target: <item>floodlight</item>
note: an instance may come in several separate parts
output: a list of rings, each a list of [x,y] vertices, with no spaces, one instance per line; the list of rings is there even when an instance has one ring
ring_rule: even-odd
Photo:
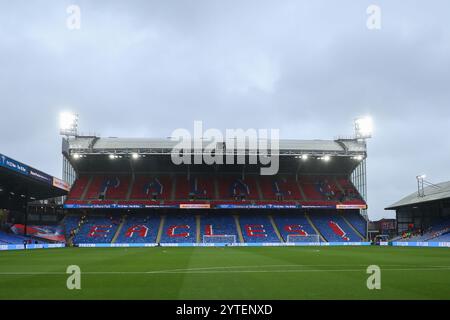
[[[137,153],[132,153],[132,158],[134,159],[138,159],[139,158],[139,154]]]
[[[305,161],[306,160],[308,159],[308,155],[307,154],[303,154],[302,156],[301,154],[301,159]]]
[[[117,157],[113,154],[110,154],[109,157],[110,159],[114,159]]]
[[[60,134],[62,135],[71,136],[75,136],[77,135],[78,125],[78,115],[70,112],[62,112],[59,119],[60,121]]]
[[[365,117],[359,118],[355,120],[355,132],[356,138],[361,139],[371,138],[373,131],[373,122],[371,117],[367,116]]]
[[[324,156],[320,159],[326,162],[330,161],[331,159],[332,158],[328,155],[326,155]]]
[[[361,155],[356,155],[358,156],[354,156],[353,159],[358,161],[362,161],[363,160],[363,156]]]
[[[79,159],[80,158],[80,154],[76,153],[74,154],[73,155],[74,160],[75,159]]]

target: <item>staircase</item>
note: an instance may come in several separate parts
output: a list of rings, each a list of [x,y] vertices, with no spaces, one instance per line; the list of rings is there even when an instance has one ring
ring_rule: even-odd
[[[309,200],[306,197],[302,187],[301,186],[300,182],[297,180],[296,179],[296,183],[298,187],[298,188],[303,199],[304,200]]]
[[[89,179],[87,184],[80,198],[80,200],[84,200],[88,191],[89,190],[91,185],[94,178],[93,176],[89,176]]]
[[[124,218],[123,216],[120,224],[116,231],[116,232],[111,242],[111,243],[115,243],[117,239],[120,234],[121,230],[122,229],[124,224],[126,220],[125,215]]]
[[[237,231],[238,232],[238,236],[240,243],[244,243],[244,239],[242,233],[242,232],[239,221],[239,217],[236,215],[234,215],[235,222]]]
[[[310,218],[308,214],[305,213],[305,216],[308,221],[314,230],[319,236],[321,240],[321,241],[326,242],[328,242],[317,228],[314,224]]]
[[[281,242],[285,242],[281,235],[275,222],[272,216],[270,215],[268,215],[268,217],[277,236],[280,241]]]
[[[365,241],[366,240],[362,234],[355,228],[354,227],[346,218],[344,215],[340,215],[347,224],[355,233],[357,235],[361,238],[361,240]]]
[[[132,193],[135,180],[135,176],[134,173],[131,177],[130,181],[129,188],[126,195],[126,200],[129,200],[131,196]]]
[[[161,216],[161,219],[160,224],[158,230],[157,238],[156,239],[156,243],[160,243],[161,238],[162,236],[165,219],[165,216]]]

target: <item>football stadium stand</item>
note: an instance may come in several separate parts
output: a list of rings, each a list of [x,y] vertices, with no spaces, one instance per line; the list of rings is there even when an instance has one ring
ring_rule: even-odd
[[[197,225],[196,216],[192,214],[180,214],[176,215],[165,216],[164,223],[160,243],[197,243]]]
[[[201,226],[201,231],[200,233],[202,242],[211,243],[231,242],[229,241],[239,242],[239,238],[234,217],[232,215],[216,214],[212,213],[208,215],[204,215],[200,216]],[[227,240],[226,236],[230,236]]]
[[[249,243],[262,242],[272,243],[281,242],[268,216],[247,215],[243,215],[239,217],[240,225],[244,241]]]
[[[341,215],[337,214],[330,214],[324,213],[322,214],[315,214],[310,216],[312,221],[326,241],[331,242],[339,242],[343,241],[350,242],[357,242],[362,240],[349,225]]]
[[[158,215],[129,215],[126,219],[122,225],[115,243],[156,243],[157,236],[161,220],[161,217]]]
[[[174,164],[171,153],[176,142],[170,139],[132,139],[89,137],[77,136],[63,139],[63,154],[66,167],[71,167],[77,176],[63,207],[70,213],[65,220],[66,234],[74,244],[98,242],[103,243],[152,243],[173,244],[238,242],[263,244],[287,242],[291,238],[301,242],[308,242],[314,239],[337,242],[361,241],[367,237],[366,228],[367,222],[362,211],[368,206],[359,192],[365,185],[365,179],[352,180],[352,172],[364,172],[366,152],[365,144],[358,140],[279,140],[279,172],[274,175],[261,175],[261,169],[267,165],[255,163],[242,164],[237,162],[209,164]],[[71,215],[86,216],[78,220]],[[325,154],[329,161],[322,161]]]
[[[208,199],[213,200],[252,201],[297,201],[301,203],[341,204],[353,204],[366,205],[358,194],[356,189],[349,180],[339,179],[345,182],[346,191],[341,191],[334,177],[330,176],[300,176],[298,183],[293,177],[279,176],[272,177],[260,176],[248,176],[245,180],[235,176],[219,175],[210,177],[204,176],[189,177],[180,175],[174,177],[166,176],[155,176],[137,175],[134,181],[130,176],[94,176],[90,177],[82,176],[76,181],[68,197],[68,203],[106,203],[105,200],[111,203],[132,200],[187,200],[192,199],[203,200]],[[131,194],[127,191],[131,188]]]
[[[120,223],[120,219],[109,216],[88,216],[74,237],[73,242],[76,243],[111,243],[115,234]]]
[[[304,214],[295,214],[286,213],[282,214],[278,214],[273,217],[282,238],[285,243],[288,239],[288,235],[295,235],[304,236],[315,235],[317,234],[312,226]],[[300,242],[304,241],[309,242],[311,238],[305,237],[303,241],[301,237],[296,237],[296,241]]]

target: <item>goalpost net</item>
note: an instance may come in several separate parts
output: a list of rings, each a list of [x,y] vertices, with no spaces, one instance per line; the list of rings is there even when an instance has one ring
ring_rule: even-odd
[[[319,235],[316,234],[312,235],[305,235],[291,234],[287,236],[286,242],[291,243],[320,243],[320,239]]]
[[[236,243],[236,235],[203,235],[203,243]]]

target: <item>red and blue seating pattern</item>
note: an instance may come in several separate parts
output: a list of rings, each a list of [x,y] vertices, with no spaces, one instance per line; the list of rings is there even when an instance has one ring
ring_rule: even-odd
[[[364,237],[368,236],[367,235],[367,222],[363,216],[362,216],[357,212],[349,211],[351,212],[346,213],[345,216],[346,220]]]
[[[165,243],[197,243],[197,231],[196,216],[189,214],[181,214],[179,215],[170,215],[165,218],[162,235],[161,236],[160,242]]]
[[[319,231],[328,242],[356,242],[363,240],[358,236],[341,216],[337,214],[324,214],[318,214],[310,215],[311,220]]]
[[[168,176],[146,176],[140,175],[137,176],[133,186],[131,195],[130,196],[131,199],[170,199],[171,194],[172,190],[172,179]]]
[[[250,243],[263,242],[267,242],[271,243],[280,242],[280,240],[277,235],[268,216],[248,215],[242,215],[239,219],[241,229],[244,241]]]
[[[95,216],[89,216],[82,225],[80,229],[75,236],[73,240],[74,243],[111,243],[115,234],[120,223],[120,218]]]
[[[213,179],[209,179],[208,177],[204,176],[196,175],[198,176],[191,176],[189,180],[186,176],[180,176],[176,178],[176,199],[215,199],[214,189]]]
[[[315,235],[317,234],[314,229],[309,222],[304,214],[288,214],[284,214],[274,215],[273,218],[276,224],[280,234],[286,243],[289,235],[297,235],[302,236]],[[295,242],[303,242],[302,237],[296,237]],[[312,242],[310,238],[305,238],[305,242]]]
[[[161,219],[159,215],[142,215],[134,216],[128,216],[124,223],[116,240],[116,243],[156,243],[157,236]]]
[[[244,180],[239,176],[229,174],[220,176],[212,175],[191,175],[189,179],[186,175],[164,175],[154,176],[137,174],[133,181],[130,176],[119,175],[115,176],[95,175],[91,177],[82,176],[76,181],[69,194],[66,204],[75,204],[79,205],[86,204],[142,204],[147,201],[184,201],[188,200],[240,202],[245,201],[260,203],[277,201],[297,202],[301,204],[308,204],[330,206],[334,206],[338,204],[357,205],[365,205],[365,203],[352,183],[346,178],[337,178],[333,176],[300,176],[297,181],[295,177],[286,175],[272,176],[265,176],[247,175]]]
[[[224,215],[212,213],[208,215],[201,215],[201,237],[200,241],[203,241],[204,235],[211,236],[216,236],[231,235],[235,236],[236,241],[238,241],[238,234],[235,221],[233,215]],[[208,242],[215,242],[212,239]],[[220,238],[218,238],[217,242],[220,242]]]
[[[272,215],[273,221],[268,214],[241,214],[236,216],[218,212],[210,212],[197,215],[192,213],[167,214],[161,217],[156,211],[150,214],[131,213],[122,217],[101,216],[97,215],[85,217],[82,221],[75,216],[67,216],[65,220],[66,226],[66,231],[78,229],[72,243],[111,243],[116,236],[114,243],[192,243],[203,242],[205,235],[217,236],[217,243],[234,238],[222,236],[234,236],[235,242],[240,242],[241,236],[244,242],[253,243],[287,242],[289,235],[299,235],[304,236],[317,235],[315,227],[328,242],[359,242],[363,239],[350,227],[351,222],[356,230],[357,220],[363,228],[364,219],[348,215],[347,222],[338,212],[330,213],[309,214],[310,221],[304,213],[297,213],[283,212]],[[295,242],[313,242],[311,237],[305,237],[304,241],[297,236]],[[206,242],[215,243],[214,237],[208,237]],[[237,229],[236,218],[241,232]]]

